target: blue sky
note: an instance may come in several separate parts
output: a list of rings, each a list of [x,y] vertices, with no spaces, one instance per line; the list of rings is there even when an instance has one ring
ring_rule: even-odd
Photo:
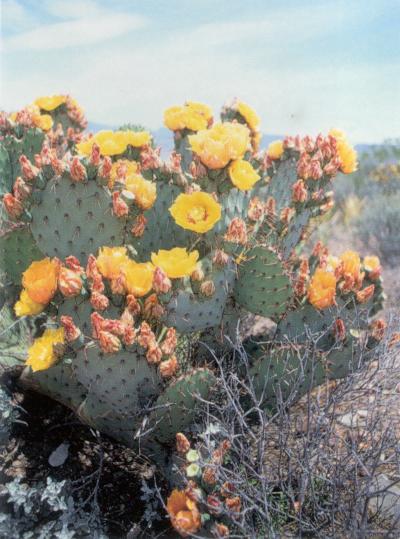
[[[345,129],[354,142],[378,142],[386,138],[400,137],[400,0],[296,1],[290,0],[124,0],[1,0],[2,55],[0,92],[2,109],[12,110],[23,106],[39,95],[68,92],[79,100],[91,121],[117,126],[127,121],[141,123],[153,129],[162,126],[162,111],[169,105],[183,103],[187,98],[209,103],[216,112],[225,101],[236,96],[253,105],[261,117],[263,132],[285,134],[325,132],[335,125]]]

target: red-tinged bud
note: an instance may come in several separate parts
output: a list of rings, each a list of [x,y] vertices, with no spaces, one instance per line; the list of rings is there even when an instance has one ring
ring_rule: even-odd
[[[315,141],[312,136],[307,135],[303,137],[301,144],[305,152],[311,153],[314,152],[316,145]]]
[[[264,205],[261,200],[257,197],[253,197],[250,201],[249,203],[248,210],[248,215],[249,219],[253,221],[257,221],[261,220],[264,215]]]
[[[294,202],[304,203],[307,199],[308,197],[308,193],[303,180],[298,180],[293,184],[292,189],[292,198]]]
[[[151,319],[153,318],[157,320],[161,318],[165,313],[164,309],[160,303],[159,304],[158,298],[156,294],[152,294],[146,298],[144,303],[143,310],[143,316],[147,319]]]
[[[84,273],[84,270],[79,261],[75,256],[71,255],[65,259],[65,265],[70,269],[77,273],[82,274]]]
[[[133,326],[134,322],[134,317],[127,307],[126,307],[123,312],[120,318],[120,320],[124,325],[129,326]]]
[[[268,219],[273,220],[276,218],[276,202],[274,198],[269,196],[265,204],[265,212]]]
[[[142,151],[140,155],[142,169],[145,170],[152,169],[156,169],[161,167],[162,163],[160,156],[161,148],[154,149],[150,146],[146,146]]]
[[[176,330],[173,328],[168,328],[166,335],[162,344],[161,347],[162,352],[166,355],[170,355],[175,351],[177,344],[177,339]]]
[[[240,498],[238,496],[230,498],[226,498],[225,503],[226,506],[228,510],[235,513],[239,513],[241,509],[241,503]]]
[[[71,179],[76,182],[84,182],[87,178],[87,174],[85,166],[80,161],[79,157],[75,156],[72,160],[70,164],[70,171]]]
[[[216,516],[220,515],[223,509],[222,503],[220,499],[217,496],[213,495],[208,495],[206,500],[207,504],[208,512],[213,515]]]
[[[294,292],[297,297],[302,297],[306,295],[307,289],[308,278],[301,274],[294,284]]]
[[[134,316],[138,315],[141,311],[141,307],[137,299],[134,295],[130,294],[128,294],[126,298],[126,306],[130,313]]]
[[[16,199],[17,199],[22,202],[23,201],[27,199],[30,195],[32,191],[32,188],[21,178],[23,177],[17,177],[14,183],[13,189],[13,193]]]
[[[370,324],[370,327],[371,335],[375,340],[380,341],[383,339],[387,327],[387,323],[382,319],[377,319]]]
[[[33,165],[25,155],[21,155],[19,159],[22,174],[25,180],[30,181],[32,181],[37,177],[39,173],[39,169]]]
[[[123,322],[120,320],[108,319],[104,319],[102,323],[102,328],[103,330],[113,334],[120,337],[124,335],[125,330],[125,326]]]
[[[224,237],[225,240],[231,242],[239,244],[244,245],[246,244],[248,240],[246,224],[242,219],[237,217],[233,218],[228,227],[228,229]]]
[[[340,341],[344,341],[346,337],[346,329],[344,321],[342,319],[338,318],[339,319],[336,319],[333,325],[332,331],[335,338]]]
[[[320,161],[316,159],[313,158],[310,162],[309,169],[309,177],[310,177],[314,180],[318,180],[323,176],[323,172]]]
[[[336,176],[340,168],[341,164],[341,163],[340,159],[336,156],[335,155],[324,167],[324,173],[329,176]]]
[[[60,321],[64,329],[65,338],[68,343],[69,341],[69,343],[74,341],[81,336],[81,330],[75,325],[71,316],[67,316],[65,315],[60,317]]]
[[[200,292],[203,296],[208,297],[212,297],[214,294],[216,289],[215,286],[214,282],[211,280],[207,280],[202,283],[200,287]]]
[[[172,151],[170,157],[169,163],[168,166],[171,171],[175,173],[182,173],[181,164],[182,155],[178,153],[176,151]]]
[[[162,353],[160,348],[157,343],[154,341],[149,344],[149,345],[147,349],[146,356],[146,358],[149,364],[157,364],[161,362],[162,357]]]
[[[113,279],[111,279],[110,284],[111,290],[113,294],[118,295],[124,295],[126,292],[126,277],[124,273],[120,272],[119,276]]]
[[[185,454],[190,450],[191,446],[189,441],[186,436],[182,433],[178,432],[177,434],[176,432],[176,449],[179,454]]]
[[[303,258],[300,263],[299,272],[301,275],[308,276],[309,274],[309,263],[307,259]]]
[[[169,359],[161,362],[159,366],[159,371],[162,377],[165,378],[169,378],[173,376],[177,372],[179,364],[175,355],[172,355]]]
[[[356,295],[357,301],[360,303],[365,303],[369,301],[373,295],[375,290],[375,285],[370,285],[357,292]]]
[[[23,214],[24,210],[22,203],[15,196],[10,193],[6,193],[3,197],[3,203],[6,211],[9,216],[14,219],[17,219]]]
[[[219,266],[226,266],[229,260],[229,255],[222,250],[217,249],[214,253],[212,261],[213,261],[213,263]]]
[[[98,167],[100,164],[101,158],[100,147],[95,143],[92,145],[90,159],[89,161],[92,166],[94,166]]]
[[[109,354],[118,352],[121,348],[121,342],[118,337],[106,331],[100,331],[99,336],[99,342],[101,350],[105,353]]]
[[[122,338],[122,340],[125,346],[131,346],[136,342],[137,338],[137,332],[134,327],[130,325],[126,325],[125,328]]]
[[[312,252],[312,256],[319,258],[322,256],[328,256],[329,253],[328,250],[321,241],[317,241],[314,247]]]
[[[164,271],[160,267],[156,267],[153,276],[153,288],[156,293],[161,294],[165,294],[169,292],[171,288],[172,284],[170,280]]]
[[[227,481],[222,484],[220,492],[221,496],[226,497],[232,496],[235,492],[235,487],[233,483]]]
[[[310,177],[310,165],[311,159],[310,155],[306,153],[302,153],[298,162],[297,167],[297,173],[300,178],[307,179]]]
[[[353,290],[355,287],[355,281],[353,276],[349,274],[344,274],[343,277],[344,280],[340,282],[338,286],[340,291],[344,294],[346,294]]]
[[[394,332],[391,337],[390,339],[389,346],[390,349],[400,343],[400,332]]]
[[[86,268],[86,274],[88,279],[94,279],[101,275],[98,269],[96,257],[94,255],[90,254],[88,258],[88,260]]]
[[[134,223],[131,229],[131,232],[134,237],[141,237],[144,233],[147,222],[147,218],[142,214],[139,214],[136,218]]]
[[[217,539],[221,539],[227,537],[229,537],[230,532],[229,528],[225,525],[220,523],[216,523],[213,528],[212,530],[213,534]]]
[[[95,312],[91,314],[92,335],[94,339],[98,339],[99,338],[99,334],[103,327],[104,319],[99,313]]]
[[[204,272],[200,264],[198,264],[195,269],[191,274],[190,276],[192,280],[198,282],[203,280],[205,276],[204,273]]]
[[[61,293],[66,297],[73,297],[78,295],[81,291],[83,285],[82,280],[80,274],[66,267],[61,267],[59,272],[58,283],[58,287]]]
[[[280,218],[281,222],[285,225],[288,225],[291,220],[294,216],[296,212],[295,213],[295,209],[290,207],[285,207],[287,208],[283,208],[280,213]]]
[[[151,344],[157,343],[156,342],[155,336],[148,323],[144,321],[143,321],[140,327],[138,339],[138,344],[144,348],[148,348]]]
[[[113,213],[118,217],[122,217],[127,216],[129,212],[129,208],[125,201],[121,198],[120,193],[116,191],[112,193]]]
[[[102,160],[98,170],[98,176],[105,179],[109,178],[112,168],[112,161],[110,157],[109,156],[105,156]]]
[[[109,299],[103,294],[102,293],[92,289],[91,295],[90,302],[94,309],[101,311],[105,310],[109,305]]]
[[[55,154],[51,156],[50,163],[56,176],[61,176],[64,171],[66,167],[66,165],[64,162],[57,158]]]
[[[215,485],[216,481],[216,471],[214,467],[210,466],[206,466],[203,472],[202,477],[203,482],[208,485]]]
[[[217,449],[213,452],[212,456],[213,462],[215,462],[219,464],[222,464],[223,459],[228,451],[230,450],[231,446],[231,442],[228,440],[223,440],[219,445]]]
[[[205,166],[201,163],[200,159],[195,156],[192,161],[189,168],[190,173],[192,177],[196,180],[205,177],[207,174],[207,170]]]

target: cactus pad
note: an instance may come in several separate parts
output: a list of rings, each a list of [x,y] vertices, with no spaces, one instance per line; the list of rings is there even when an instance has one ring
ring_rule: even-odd
[[[93,180],[86,183],[73,183],[69,176],[65,176],[60,180],[51,181],[47,184],[42,199],[37,205],[33,205],[31,209],[32,216],[31,229],[38,246],[47,256],[55,256],[62,258],[71,255],[76,256],[82,263],[86,263],[87,258],[90,253],[96,253],[99,247],[104,245],[111,246],[124,244],[125,232],[125,220],[113,216],[111,210],[111,199],[107,191]]]
[[[238,278],[235,285],[234,294],[235,300],[243,307],[253,313],[274,319],[279,318],[283,313],[287,311],[292,295],[292,289],[290,281],[278,256],[273,252],[264,247],[255,247],[246,253],[246,261],[242,263],[238,266]]]
[[[33,261],[43,258],[43,255],[38,248],[30,231],[27,227],[19,227],[6,233],[0,237],[0,270],[5,273],[6,277],[16,284],[20,284],[22,274]]]

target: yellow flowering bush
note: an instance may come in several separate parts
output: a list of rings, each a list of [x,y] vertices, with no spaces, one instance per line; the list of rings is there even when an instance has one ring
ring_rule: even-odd
[[[105,246],[105,247],[100,248],[98,256],[96,260],[97,266],[102,276],[110,280],[115,279],[120,275],[122,269],[130,260],[127,254],[127,247],[109,247]]]
[[[188,101],[184,106],[173,106],[165,110],[164,115],[164,125],[169,129],[175,131],[185,129],[185,128],[194,131],[198,131],[204,129],[206,129],[213,116],[211,108],[201,103]]]
[[[240,159],[232,162],[229,167],[229,176],[233,184],[236,187],[241,190],[246,190],[251,189],[254,185],[260,178],[260,176],[249,162],[242,159]]]
[[[267,152],[268,157],[273,160],[277,160],[281,158],[282,155],[284,150],[283,145],[283,141],[279,140],[278,140],[271,142],[268,147]]]
[[[186,248],[181,248],[177,247],[169,250],[160,250],[156,253],[152,253],[151,258],[153,265],[159,267],[166,273],[166,275],[170,278],[174,279],[189,276],[196,268],[199,257],[199,252],[195,250],[189,253]]]
[[[357,170],[358,166],[357,153],[348,141],[346,136],[344,132],[340,130],[336,129],[332,129],[329,134],[336,139],[338,153],[341,164],[341,171],[346,174],[349,174]]]
[[[211,169],[219,169],[224,167],[232,160],[241,159],[250,147],[250,133],[248,128],[244,125],[237,123],[226,122],[213,125],[210,129],[202,130],[195,134],[189,136],[189,142],[193,151],[197,154],[204,165]]]
[[[54,95],[50,96],[45,96],[37,98],[34,103],[37,106],[41,109],[47,111],[52,111],[54,110],[63,104],[65,104],[67,100],[67,96],[63,95]]]
[[[43,335],[35,340],[28,350],[28,357],[26,363],[26,365],[30,366],[34,372],[48,369],[57,362],[57,355],[54,349],[54,345],[62,345],[64,342],[64,331],[63,327],[58,329],[46,329]]]
[[[141,147],[150,143],[151,139],[151,135],[145,131],[116,131],[104,130],[106,131],[101,131],[79,143],[76,146],[78,153],[82,155],[90,156],[93,144],[99,145],[101,155],[112,156],[123,154],[129,145],[136,147]]]
[[[245,120],[251,130],[256,131],[258,130],[260,124],[260,120],[257,114],[254,109],[247,104],[241,101],[237,102],[237,110],[239,113]]]
[[[195,192],[190,194],[180,194],[172,205],[169,210],[175,221],[178,225],[186,229],[199,233],[204,233],[212,229],[219,220],[221,216],[221,206],[210,194],[202,192]]]

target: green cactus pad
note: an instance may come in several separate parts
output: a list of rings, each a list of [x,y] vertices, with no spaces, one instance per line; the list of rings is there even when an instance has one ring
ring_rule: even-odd
[[[14,183],[16,177],[21,174],[21,170],[19,162],[20,155],[25,155],[33,164],[35,154],[40,153],[44,141],[45,135],[42,130],[35,128],[31,128],[24,133],[22,138],[18,138],[12,135],[6,135],[2,141],[2,145],[7,151],[9,159],[7,166],[10,166],[9,171],[7,174],[8,182]]]
[[[32,372],[29,366],[25,369],[21,380],[22,384],[38,391],[60,402],[76,411],[85,399],[87,393],[86,389],[76,378],[69,363],[61,361],[49,369],[42,371]]]
[[[76,256],[82,263],[86,263],[89,254],[94,253],[102,246],[114,246],[124,244],[126,220],[113,216],[111,210],[111,198],[108,192],[94,181],[83,183],[73,183],[68,175],[57,181],[52,181],[47,184],[43,194],[42,200],[31,208],[32,217],[31,230],[39,248],[48,256],[55,256],[62,258],[71,255]]]
[[[157,368],[148,363],[142,351],[137,347],[127,351],[123,351],[113,354],[104,354],[95,343],[91,343],[79,351],[73,361],[73,370],[78,381],[88,389],[88,394],[99,406],[99,415],[105,407],[114,413],[128,417],[135,417],[139,410],[143,410],[146,406],[150,406],[151,401],[159,394],[162,381]]]
[[[154,410],[150,417],[149,423],[154,429],[152,436],[162,443],[169,442],[173,440],[177,432],[181,432],[188,428],[195,418],[199,401],[196,396],[197,395],[204,399],[207,399],[211,390],[216,383],[216,379],[213,373],[207,369],[198,369],[194,371],[186,374],[170,384],[160,396],[154,404]]]
[[[22,274],[33,261],[42,259],[44,256],[38,248],[29,228],[25,227],[19,227],[6,233],[0,237],[0,271],[4,272],[7,279],[16,284],[20,284]]]
[[[266,195],[268,197],[272,196],[275,200],[277,213],[279,214],[282,209],[291,205],[292,201],[292,186],[297,180],[297,159],[295,155],[290,155],[285,159],[281,160],[277,166],[276,170],[272,176],[271,176]]]
[[[325,379],[325,367],[320,358],[305,348],[285,348],[270,350],[265,350],[262,344],[252,343],[245,345],[255,359],[249,373],[257,400],[261,400],[264,406],[273,406],[282,399],[283,401],[287,399],[294,400],[298,399],[310,389],[322,383]]]
[[[182,192],[179,187],[159,182],[157,184],[157,198],[153,207],[144,214],[147,220],[147,224],[143,236],[136,240],[130,233],[128,239],[137,251],[138,255],[141,260],[148,260],[152,252],[156,252],[160,249],[169,249],[188,245],[194,237],[194,234],[189,231],[184,229],[176,224],[170,214],[169,209],[178,195]]]
[[[219,197],[219,202],[221,205],[221,218],[212,229],[205,236],[211,241],[218,235],[224,234],[233,218],[237,217],[238,218],[246,219],[249,202],[254,195],[253,191],[243,191],[236,188],[233,188]]]
[[[206,277],[207,279],[212,280],[215,286],[215,293],[209,298],[200,296],[193,293],[190,289],[182,290],[178,290],[166,306],[167,316],[165,321],[166,325],[175,327],[179,333],[187,333],[201,330],[219,325],[221,321],[229,291],[231,290],[236,275],[234,265],[229,263],[223,270],[215,271]]]
[[[0,196],[11,191],[14,182],[13,173],[9,156],[8,152],[4,144],[0,143]]]
[[[22,364],[25,360],[28,347],[30,343],[30,329],[28,323],[22,320],[16,321],[11,308],[7,305],[3,305],[0,311],[0,373],[7,368]]]
[[[362,347],[359,339],[352,336],[348,335],[345,341],[328,353],[326,357],[327,371],[327,375],[329,379],[338,379],[343,378],[360,367],[363,361],[362,360],[366,361],[368,356],[367,355],[366,350],[362,351]]]
[[[235,300],[243,307],[254,314],[258,314],[265,317],[276,319],[286,312],[292,297],[292,289],[290,281],[278,256],[273,252],[264,247],[255,247],[246,253],[246,261],[238,265],[238,278],[235,285],[234,294]]]
[[[311,217],[312,213],[311,209],[307,208],[303,208],[300,213],[296,213],[296,214],[289,223],[288,228],[284,237],[281,243],[281,250],[283,258],[287,259],[296,248],[299,244],[303,233],[307,226]]]

